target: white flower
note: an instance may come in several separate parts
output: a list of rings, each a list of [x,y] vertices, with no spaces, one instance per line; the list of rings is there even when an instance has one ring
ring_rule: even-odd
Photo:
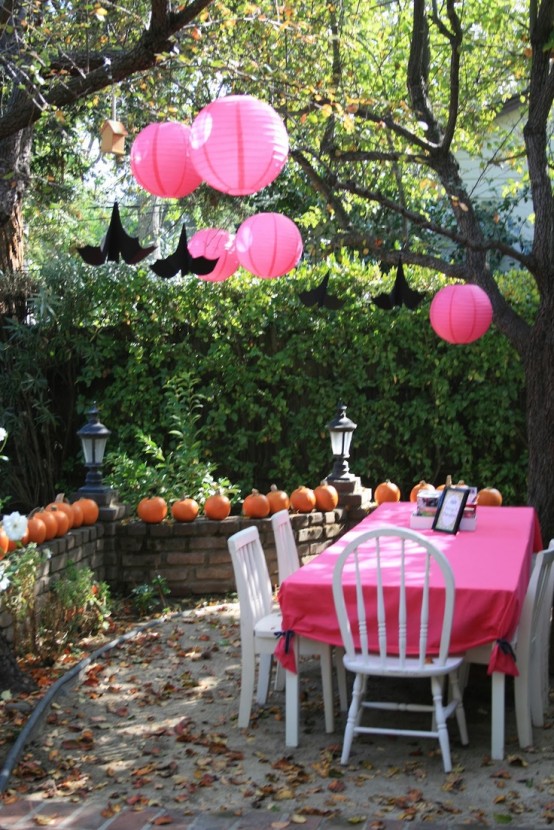
[[[27,531],[27,517],[18,512],[14,512],[4,516],[2,522],[5,531],[9,539],[15,542],[21,540]]]
[[[5,569],[3,565],[0,565],[0,591],[6,590],[9,586],[10,582],[9,578],[5,573]]]
[[[6,437],[7,439],[8,434],[5,428],[1,427],[0,428],[0,442],[5,441]]]

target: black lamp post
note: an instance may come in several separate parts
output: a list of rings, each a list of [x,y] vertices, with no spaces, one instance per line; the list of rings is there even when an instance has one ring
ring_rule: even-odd
[[[95,402],[91,409],[87,410],[88,421],[77,433],[81,441],[84,460],[87,471],[84,487],[79,488],[78,495],[87,496],[96,500],[99,505],[106,505],[110,503],[112,492],[111,488],[103,484],[101,468],[103,463],[105,450],[108,438],[111,433],[99,420],[99,411]]]
[[[348,458],[352,435],[357,426],[355,423],[346,416],[346,406],[343,404],[339,404],[335,418],[326,425],[330,433],[331,444],[334,461],[334,465],[332,471],[326,478],[331,481],[350,481],[356,477],[349,472]]]

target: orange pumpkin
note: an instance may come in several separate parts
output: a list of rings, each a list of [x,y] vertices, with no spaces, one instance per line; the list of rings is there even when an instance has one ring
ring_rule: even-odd
[[[36,513],[28,517],[28,541],[38,544],[42,544],[46,538],[46,526],[44,522]]]
[[[71,529],[73,527],[74,515],[73,508],[69,503],[64,501],[60,499],[56,499],[56,500],[47,505],[45,509],[53,509],[60,510],[66,514],[68,519],[68,529]]]
[[[56,537],[60,537],[66,534],[70,528],[69,521],[69,516],[67,512],[54,503],[46,506],[45,512],[51,512],[54,516],[57,523]]]
[[[315,488],[314,493],[316,501],[316,509],[325,512],[334,510],[337,507],[339,498],[337,489],[325,480],[324,480]]]
[[[477,493],[476,503],[481,506],[502,506],[502,496],[499,490],[495,488],[483,488]]]
[[[305,486],[300,486],[291,493],[290,502],[291,508],[301,513],[309,513],[315,508],[316,502],[315,494],[313,490]]]
[[[99,507],[95,500],[87,497],[81,497],[74,503],[79,505],[83,514],[83,525],[92,525],[96,523],[99,517]]]
[[[161,496],[154,496],[150,497],[146,497],[140,500],[137,507],[137,513],[140,519],[147,523],[160,523],[167,515],[168,509],[166,501]]]
[[[72,528],[78,528],[82,526],[84,520],[83,509],[79,502],[77,501],[70,504],[73,514],[73,521]]]
[[[290,505],[290,500],[288,495],[284,490],[279,490],[275,484],[271,484],[270,491],[265,495],[269,502],[271,515],[282,510],[288,510]]]
[[[266,518],[270,512],[270,506],[267,497],[256,489],[253,489],[249,495],[244,499],[242,509],[243,515],[249,518]]]
[[[229,499],[221,490],[207,498],[204,504],[204,513],[207,518],[220,521],[225,519],[229,516],[231,509],[231,504]]]
[[[422,479],[420,482],[412,487],[410,494],[410,502],[417,502],[417,495],[419,491],[424,489],[428,489],[432,486],[428,484]]]
[[[388,480],[381,483],[376,487],[374,496],[377,503],[381,504],[385,502],[396,502],[400,500],[401,492],[396,484]]]
[[[45,541],[49,541],[57,535],[58,523],[52,511],[41,509],[33,514],[35,518],[40,518],[46,526],[46,532]]]
[[[199,506],[196,500],[189,497],[174,501],[171,507],[171,512],[174,519],[180,522],[190,522],[195,520],[199,512]]]
[[[0,560],[4,558],[8,551],[9,543],[9,539],[3,527],[0,526]]]

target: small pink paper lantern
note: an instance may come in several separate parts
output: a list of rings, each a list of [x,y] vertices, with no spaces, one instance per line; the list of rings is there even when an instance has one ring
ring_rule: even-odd
[[[259,213],[250,217],[241,224],[237,232],[235,244],[240,265],[256,276],[263,278],[271,278],[281,276],[294,268],[302,255],[303,247],[301,235],[295,223],[286,216],[276,213]]]
[[[239,262],[235,247],[235,236],[222,229],[208,228],[196,232],[188,243],[189,253],[194,257],[203,256],[209,259],[219,259],[213,271],[206,275],[196,275],[201,279],[214,282],[224,281],[234,273],[239,266]]]
[[[490,300],[485,291],[475,284],[464,284],[462,285],[449,285],[441,289],[433,298],[430,308],[430,321],[432,327],[439,337],[453,344],[465,344],[473,342],[485,334],[492,322],[493,312]]]
[[[254,193],[265,187],[277,177],[286,162],[289,148],[288,135],[283,121],[274,109],[268,104],[248,95],[232,95],[213,101],[201,110],[192,123],[191,141],[192,161],[198,173],[212,188],[231,195],[246,195]]]
[[[132,145],[130,156],[131,172],[141,187],[150,193],[165,198],[180,198],[189,194],[201,183],[202,179],[192,164],[190,142],[191,128],[180,122],[162,122],[151,124],[139,132]]]

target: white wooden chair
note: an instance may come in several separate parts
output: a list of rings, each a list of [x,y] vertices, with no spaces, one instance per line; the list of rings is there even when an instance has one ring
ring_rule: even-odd
[[[300,567],[300,561],[289,512],[290,511],[284,509],[274,513],[271,517],[271,522],[275,541],[278,567],[278,582],[280,584]]]
[[[272,587],[266,560],[257,527],[253,526],[235,533],[228,540],[228,548],[231,556],[240,608],[241,654],[241,681],[238,726],[242,728],[248,727],[256,682],[256,666],[259,658],[256,698],[258,704],[263,705],[267,701],[274,650],[277,644],[277,634],[282,631],[281,614],[272,610]],[[320,657],[326,732],[331,733],[334,729],[331,647],[326,644],[300,637],[297,646],[299,655],[314,655]]]
[[[296,571],[301,565],[289,511],[284,509],[275,513],[270,517],[275,540],[278,568],[278,580],[280,584],[290,575]],[[341,711],[346,711],[348,707],[346,676],[343,660],[344,650],[340,648],[332,648],[335,667]],[[278,672],[276,679],[276,688],[283,688],[284,682],[284,672]]]
[[[511,644],[516,656],[516,664],[519,674],[514,680],[514,694],[516,721],[519,745],[523,748],[533,745],[533,735],[532,726],[544,726],[544,713],[548,700],[549,681],[548,676],[548,660],[551,614],[552,614],[552,595],[554,587],[554,544],[550,542],[551,547],[535,555],[518,627]],[[465,656],[465,663],[488,664],[491,654],[491,646],[485,645],[469,650]],[[496,706],[492,709],[503,713],[504,707]],[[504,695],[504,684],[496,693]]]
[[[550,646],[554,592],[554,568],[551,566],[549,574],[541,619],[541,642],[535,645],[532,657],[531,677],[540,677],[540,684],[533,685],[531,700],[531,714],[533,726],[544,727],[544,713],[548,707],[550,695],[550,674],[549,670]],[[554,538],[549,541],[549,550],[554,549]],[[536,564],[536,557],[533,558]]]
[[[345,650],[344,663],[347,669],[356,674],[344,737],[341,764],[347,764],[355,734],[380,734],[435,738],[439,741],[445,773],[452,769],[447,718],[455,712],[462,744],[468,744],[467,728],[458,678],[458,671],[464,658],[449,656],[450,637],[455,597],[454,577],[448,561],[429,539],[411,530],[394,527],[380,527],[363,533],[351,542],[339,556],[334,570],[333,591],[335,606]],[[369,676],[402,679],[429,678],[431,685],[433,704],[364,700]],[[442,576],[445,597],[438,656],[430,657],[427,652],[429,613],[429,573],[434,563]],[[364,708],[393,711],[428,712],[433,714],[431,728],[425,729],[361,725]],[[406,585],[411,576],[406,566],[407,551],[412,556],[417,554],[423,561],[421,590],[416,604],[410,591],[410,608],[408,612]],[[398,604],[398,617],[393,620],[387,618],[384,594],[383,572],[392,562],[398,571],[398,585],[386,587],[387,598],[394,594]],[[355,591],[355,608],[347,612],[345,590]],[[419,652],[415,657],[407,654],[408,639],[419,644]],[[445,678],[449,679],[450,703],[443,704],[443,687]],[[354,589],[343,580],[346,565],[355,578]],[[363,572],[372,567],[373,585],[364,579]],[[374,617],[366,618],[366,602],[376,609]],[[370,652],[369,641],[378,642],[378,653]],[[399,645],[393,654],[389,642],[395,642]],[[360,641],[356,645],[352,633],[357,632]],[[418,633],[415,639],[408,634],[414,630]]]

